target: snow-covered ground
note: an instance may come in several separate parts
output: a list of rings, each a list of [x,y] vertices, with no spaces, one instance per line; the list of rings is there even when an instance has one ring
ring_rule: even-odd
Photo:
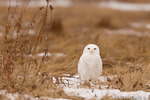
[[[50,56],[61,57],[66,57],[66,55],[62,53],[54,53],[52,54],[48,52],[46,55],[46,56]],[[41,57],[45,55],[45,53],[43,52],[36,55],[40,57]],[[31,55],[30,54],[30,56],[31,56]]]
[[[60,81],[62,87],[65,93],[71,96],[78,96],[87,99],[95,98],[96,99],[100,99],[106,96],[109,96],[113,98],[120,99],[131,99],[131,98],[135,100],[149,100],[150,98],[150,92],[140,91],[132,92],[121,92],[120,90],[116,89],[108,89],[108,86],[99,84],[100,85],[95,85],[94,83],[90,82],[90,86],[92,87],[85,87],[81,85],[85,82],[83,82],[79,80],[79,76],[77,75],[73,76],[73,77],[67,74],[65,74],[63,78],[62,77],[63,81]],[[110,2],[101,2],[99,3],[99,7],[104,7],[118,10],[133,11],[140,11],[138,10],[150,11],[150,4],[137,4],[123,3],[112,1]],[[40,100],[44,99],[51,100],[65,100],[67,99],[59,98],[53,98],[45,97],[35,98],[26,94],[13,93],[9,93],[5,90],[0,90],[0,94],[4,95],[5,96],[9,99],[14,100],[20,97],[32,100]],[[146,35],[144,36],[150,36],[149,32],[138,32],[134,30],[129,30],[124,29],[116,30],[107,30],[106,28],[105,32],[111,34],[109,35],[116,34],[128,34],[140,36]],[[70,0],[52,0],[52,5],[54,6],[58,6],[67,7],[73,4],[72,3]],[[45,6],[46,4],[45,0],[44,1],[42,0],[40,2],[36,2],[36,0],[31,2],[30,2],[29,6],[31,7],[40,6]],[[142,27],[144,27],[143,26],[149,29],[150,28],[150,24],[144,25],[146,24],[140,24],[134,23],[131,25],[137,28]],[[53,56],[51,55],[58,57],[65,57],[66,55],[62,53],[58,53],[50,54],[52,53],[47,53],[47,56]],[[99,78],[100,83],[101,82],[107,82],[107,77],[101,76]],[[22,3],[20,2],[13,1],[12,3],[11,1],[11,6],[17,6],[15,5]],[[9,2],[4,2],[3,0],[3,4],[0,0],[0,6],[9,4]],[[45,55],[45,53],[40,53],[36,55],[41,57]],[[29,34],[34,34],[34,31],[30,29]],[[55,76],[53,79],[55,84],[56,81]],[[86,28],[85,31],[87,30]],[[31,56],[33,55],[28,55]],[[112,78],[111,76],[110,78]]]
[[[60,57],[64,57],[68,56],[62,53],[53,53],[47,52],[46,54],[43,52],[36,54],[36,56],[41,57],[46,56],[44,55],[49,56]],[[30,57],[34,56],[30,54],[31,55],[27,55]]]
[[[82,97],[86,99],[90,99],[94,98],[98,100],[99,100],[106,96],[109,96],[115,99],[126,99],[141,100],[148,100],[150,93],[144,92],[145,91],[130,92],[121,92],[120,90],[114,89],[108,89],[104,90],[96,89],[92,90],[94,89],[83,89],[85,88],[81,89],[67,88],[64,89],[65,93],[66,93],[70,95],[72,95]]]
[[[94,99],[99,100],[106,96],[109,96],[116,99],[125,99],[142,100],[149,100],[150,98],[150,92],[140,91],[132,92],[121,92],[120,90],[116,89],[110,89],[106,88],[109,86],[105,85],[100,85],[102,84],[97,85],[96,85],[92,82],[90,82],[90,87],[86,87],[82,85],[85,82],[80,81],[78,75],[71,76],[68,74],[64,74],[64,77],[62,77],[62,81],[60,78],[59,82],[65,93],[69,95],[70,96],[76,96],[81,97],[85,99]],[[12,100],[14,100],[20,97],[32,100],[40,100],[44,99],[49,100],[66,100],[68,99],[58,98],[53,98],[45,97],[35,98],[30,96],[26,94],[12,93],[14,94],[9,93],[8,94],[6,90],[1,90],[0,93],[1,94]],[[101,76],[99,78],[99,82],[107,82],[107,77]],[[54,83],[56,82],[55,76],[53,79]],[[116,76],[111,76],[108,78],[112,78]],[[99,85],[103,88],[99,89]]]
[[[112,1],[108,1],[106,2],[101,2],[97,5],[100,7],[113,9],[117,10],[132,11],[150,11],[150,4],[143,4],[145,3],[141,4],[131,3],[127,3]]]
[[[148,100],[149,97],[150,99],[150,92],[141,91],[131,92],[121,92],[120,90],[116,89],[105,89],[109,86],[104,85],[100,85],[101,88],[102,86],[102,89],[100,89],[99,90],[99,85],[94,86],[94,85],[91,81],[90,84],[90,88],[79,87],[81,86],[79,85],[84,83],[79,80],[79,76],[77,75],[76,75],[73,77],[68,78],[66,77],[63,78],[64,82],[63,84],[66,83],[67,85],[69,81],[69,87],[68,85],[64,86],[63,87],[63,91],[64,89],[65,93],[71,96],[74,95],[72,96],[77,96],[82,97],[86,99],[90,99],[94,98],[99,100],[100,99],[101,99],[106,96],[109,96],[116,99],[126,99],[143,100]],[[101,76],[99,78],[100,83],[101,82],[107,82],[107,77]],[[112,77],[108,77],[111,78],[116,77],[114,76],[110,76]]]
[[[49,3],[53,6],[66,7],[67,7],[71,5],[72,4],[71,0],[51,0],[49,1],[53,1]],[[20,0],[11,0],[11,3],[10,0],[1,0],[0,2],[0,6],[8,6],[10,3],[12,7],[13,6],[19,5],[20,6],[24,4],[23,0],[18,1]],[[30,4],[29,2],[28,7],[37,7],[46,6],[47,3],[46,0],[37,0],[39,1],[35,0],[30,0]]]
[[[140,32],[132,29],[124,29],[112,30],[106,29],[103,31],[110,35],[118,34],[127,35],[132,35],[140,37],[145,36],[150,36],[150,35],[149,31]]]
[[[7,91],[5,90],[0,90],[0,95],[2,95],[8,99],[6,100],[19,100],[20,97],[22,99],[20,100],[25,100],[23,99],[28,100],[68,100],[70,99],[57,98],[43,97],[38,98],[38,97],[35,98],[31,96],[26,94],[12,93],[7,93]]]
[[[132,11],[150,11],[150,3],[137,3],[139,4],[133,3],[128,3],[118,2],[114,0],[109,0],[111,1],[106,1],[100,2],[102,1],[98,2],[100,3],[94,2],[93,3],[95,7],[100,7],[113,9],[117,10]],[[50,4],[55,7],[66,7],[73,6],[74,4],[72,0],[49,0],[51,1]],[[37,7],[46,6],[47,2],[46,4],[46,0],[30,0],[30,4],[29,2],[28,7]],[[18,1],[20,0],[11,0],[11,6],[21,5],[25,4],[21,1],[23,0]],[[10,3],[10,1],[8,0],[1,0],[0,2],[0,6],[8,6]],[[96,5],[98,6],[95,6]]]
[[[145,28],[150,29],[150,23],[145,23],[137,22],[133,22],[135,23],[131,23],[131,27],[132,26],[136,28],[143,28],[141,27]]]

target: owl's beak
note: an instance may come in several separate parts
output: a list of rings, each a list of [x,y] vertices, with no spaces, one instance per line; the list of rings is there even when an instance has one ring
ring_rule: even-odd
[[[95,51],[91,50],[91,52],[90,50],[91,54]]]

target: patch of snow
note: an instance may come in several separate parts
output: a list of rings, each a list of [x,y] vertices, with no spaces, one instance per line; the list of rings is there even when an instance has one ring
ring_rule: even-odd
[[[52,55],[56,57],[66,57],[66,55],[62,53],[54,53],[52,54],[48,52],[46,55],[48,56],[52,56]],[[40,57],[41,57],[45,55],[44,51],[43,53],[40,53],[36,55]],[[28,55],[31,56],[33,55]]]
[[[51,2],[49,3],[53,6],[66,7],[67,7],[71,5],[72,4],[71,0],[54,0]],[[37,0],[39,1],[35,0],[30,0],[29,4],[26,6],[31,7],[37,7],[46,6],[47,4],[46,0]],[[12,5],[13,7],[17,5],[22,6],[25,4],[24,1],[20,0],[21,1],[11,0],[11,7]],[[3,0],[1,1],[0,2],[0,6],[8,6],[10,3],[10,1],[8,0]]]
[[[63,84],[62,82],[61,84],[61,80],[60,83],[61,85],[64,91],[64,92],[70,96],[74,96],[83,97],[85,99],[99,99],[97,100],[101,99],[106,96],[109,96],[116,99],[126,99],[143,100],[148,100],[149,96],[150,96],[150,92],[141,91],[131,92],[121,92],[120,90],[116,89],[105,89],[109,86],[103,85],[99,85],[104,89],[98,89],[98,85],[96,85],[91,82],[90,83],[90,88],[87,88],[80,86],[82,83],[83,82],[79,80],[79,75],[74,75],[73,77],[69,77],[71,76],[67,74],[66,77],[62,77]],[[99,77],[99,81],[103,82],[107,82],[107,77],[101,76]],[[114,76],[107,76],[111,79],[115,77],[116,77],[116,75]],[[60,78],[58,79],[60,80]]]
[[[39,56],[41,57],[45,55],[45,53],[40,53],[36,55]],[[52,54],[48,52],[46,55],[47,56],[51,56]]]
[[[72,77],[78,79],[79,79],[79,74],[78,76],[77,74]]]
[[[146,28],[150,29],[150,24],[146,24]]]
[[[32,57],[32,54],[29,54],[28,57]]]
[[[71,78],[64,77],[62,78],[65,85],[66,86],[70,87],[74,87],[77,88],[80,84],[80,80],[79,79]]]
[[[133,65],[132,64],[131,62],[125,62],[125,64],[129,65]]]
[[[125,3],[114,1],[109,1],[105,2],[101,2],[99,3],[99,7],[106,8],[114,9],[117,10],[132,11],[150,11],[150,4],[146,3],[148,4],[137,4],[129,3]]]
[[[98,79],[103,82],[107,82],[107,77],[99,77]]]
[[[128,99],[132,99],[131,98],[134,100],[148,100],[149,98],[150,92],[141,91],[138,91],[134,92],[118,92],[118,94],[113,95],[113,98],[120,99],[126,99],[124,98]]]
[[[19,78],[23,78],[23,76],[16,76]]]
[[[62,53],[54,53],[54,56],[59,57],[66,57],[66,55]]]
[[[0,37],[4,36],[3,35],[2,31],[1,33],[0,31]]]
[[[150,24],[149,23],[145,23],[135,22],[130,24],[132,25],[130,26],[136,27],[134,28],[139,28],[144,27],[148,29],[150,29]]]
[[[70,74],[62,74],[65,76],[70,76]]]
[[[115,99],[126,99],[141,100],[148,100],[149,96],[150,96],[150,92],[141,91],[131,92],[121,92],[120,90],[116,89],[107,89],[103,90],[97,89],[88,89],[82,88],[76,89],[78,88],[71,88],[67,87],[65,88],[64,89],[65,93],[71,96],[77,96],[82,97],[86,99],[90,99],[94,98],[97,99],[101,99],[106,96],[109,96]]]
[[[71,96],[71,95],[76,96],[82,97],[86,99],[93,99],[91,98],[99,99],[99,100],[106,96],[110,96],[115,95],[115,92],[117,94],[121,91],[119,90],[107,90],[93,89],[95,90],[91,89],[86,89],[82,88],[78,89],[74,88],[64,88],[65,93]]]
[[[139,37],[144,36],[150,36],[150,33],[147,31],[143,32],[139,32],[131,29],[126,29],[112,30],[106,29],[103,31],[110,35],[117,34],[130,35],[134,35]]]
[[[136,28],[139,28],[144,26],[144,23],[140,23],[134,22],[135,23],[131,23],[131,27],[132,26]]]
[[[6,92],[6,90],[0,90],[0,94],[5,94]]]
[[[14,38],[18,37],[16,36],[19,35],[17,36],[24,35],[23,32],[24,34],[24,30],[20,30],[20,32],[18,34],[16,29],[13,33],[14,34],[9,34],[10,38],[12,36]],[[35,33],[35,31],[31,29],[28,31],[29,36],[30,35],[34,35]],[[2,34],[3,33],[0,34],[1,36]]]
[[[121,92],[120,90],[116,89],[109,89],[103,88],[105,89],[99,89],[98,86],[94,86],[94,85],[91,81],[90,83],[91,87],[84,87],[80,86],[82,82],[79,78],[79,75],[74,75],[73,77],[69,77],[72,76],[68,74],[64,74],[64,77],[58,79],[65,93],[70,96],[74,96],[83,97],[85,99],[94,99],[99,100],[106,96],[109,96],[115,99],[125,99],[142,100],[149,100],[150,94],[150,92],[141,91],[129,92]],[[7,97],[9,98],[7,99],[16,100],[20,95],[22,99],[23,98],[33,100],[44,100],[42,99],[51,100],[67,100],[69,99],[57,98],[42,97],[38,98],[37,97],[35,98],[30,96],[30,95],[16,93],[10,94],[12,93],[7,93],[7,91],[3,90],[1,90],[0,93],[1,94]],[[107,77],[105,76],[100,76],[99,79],[99,81],[103,82],[107,82]],[[55,84],[56,80],[55,77],[53,77],[53,81]],[[114,76],[107,76],[110,78],[116,77],[116,75]],[[48,75],[53,76],[51,73]],[[101,86],[103,86],[102,84]]]
[[[27,99],[28,98],[33,100],[34,99],[30,96],[25,94],[24,95],[17,93],[7,93],[7,91],[5,90],[0,90],[0,94],[6,97],[6,99],[13,100],[15,100],[20,96]]]
[[[35,34],[35,31],[33,30],[29,30],[28,34],[33,35]]]
[[[65,7],[71,6],[72,5],[72,1],[70,0],[54,0],[50,3],[54,6]]]
[[[0,90],[0,94],[4,96],[5,97],[7,97],[4,99],[12,100],[16,100],[17,98],[17,100],[21,97],[22,100],[24,99],[27,100],[25,99],[30,100],[69,100],[71,99],[57,98],[43,97],[38,97],[40,98],[37,97],[35,98],[31,96],[26,94],[12,93],[7,93],[7,91],[5,90]]]

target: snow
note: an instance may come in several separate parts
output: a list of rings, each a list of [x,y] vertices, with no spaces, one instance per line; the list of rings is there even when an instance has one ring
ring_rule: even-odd
[[[86,99],[90,99],[94,98],[97,99],[101,99],[106,96],[109,95],[107,96],[111,96],[116,93],[117,94],[121,91],[117,90],[105,90],[93,89],[95,90],[91,89],[85,89],[81,88],[81,89],[70,88],[66,88],[64,89],[65,93],[76,96],[82,97]]]
[[[62,53],[54,53],[54,56],[59,57],[66,57],[66,55]]]
[[[53,1],[49,3],[53,6],[66,7],[70,6],[72,4],[70,0],[53,0]],[[37,0],[39,1],[35,0],[30,0],[30,4],[29,2],[28,7],[37,7],[46,6],[47,4],[46,0]],[[11,0],[11,6],[13,6],[13,7],[17,5],[22,6],[24,5],[24,2],[20,0],[21,1]],[[1,1],[0,2],[0,6],[8,6],[10,3],[10,1],[8,0],[3,1],[5,0]]]
[[[150,29],[150,24],[148,24],[147,23],[146,28]]]
[[[131,3],[125,3],[114,1],[109,1],[105,2],[101,2],[97,5],[100,7],[104,8],[108,8],[117,10],[130,11],[150,11],[150,4],[148,3],[146,4],[142,3],[144,4],[139,4],[133,3],[135,4]]]
[[[140,4],[132,3],[125,3],[119,2],[112,0],[111,1],[107,1],[96,3],[98,2],[93,2],[95,6],[96,5],[98,4],[98,7],[107,8],[118,10],[131,11],[150,11],[150,5],[149,3],[145,4],[144,3]],[[68,7],[73,5],[73,2],[70,0],[51,0],[53,1],[49,0],[51,1],[50,4],[55,7]],[[30,0],[30,4],[29,2],[28,7],[37,7],[46,6],[47,4],[46,0]],[[24,2],[21,1],[11,0],[11,6],[15,6],[18,5],[23,6]],[[5,0],[1,1],[0,2],[0,6],[8,6],[10,3],[10,1],[8,0],[3,1]]]
[[[65,92],[67,94],[71,96],[78,96],[86,99],[90,99],[94,98],[97,99],[101,99],[106,96],[111,96],[112,98],[119,99],[131,99],[131,98],[135,100],[148,100],[149,96],[150,96],[150,92],[141,91],[131,92],[121,92],[120,90],[116,89],[101,89],[90,87],[92,88],[87,88],[79,87],[80,83],[81,83],[79,79],[78,80],[78,75],[74,75],[76,76],[73,78],[63,78],[65,81],[65,79],[69,80],[69,84],[70,82],[72,86],[67,86],[63,87],[63,89]],[[99,80],[103,82],[106,81],[106,77],[102,76],[101,77],[100,75]],[[116,76],[114,76],[109,77],[112,78]],[[91,83],[90,83],[91,85],[93,84]],[[102,87],[104,87],[103,84]]]
[[[23,97],[27,99],[27,98],[34,99],[30,96],[25,94],[23,95],[22,95],[18,93],[7,93],[7,91],[5,90],[0,90],[0,94],[8,98],[9,99],[14,100],[18,98],[19,96]]]
[[[139,37],[146,36],[150,36],[150,33],[147,31],[141,32],[131,29],[124,29],[112,30],[106,29],[103,31],[110,35],[116,34],[129,35],[134,35]]]
[[[43,52],[36,55],[39,56],[41,57],[45,55],[45,53]],[[52,54],[48,52],[47,54],[46,52],[46,56],[51,56]]]
[[[141,90],[133,92],[122,92],[118,89],[107,89],[105,84],[100,86],[104,88],[103,89],[99,89],[97,84],[95,87],[93,82],[90,82],[91,87],[86,87],[82,85],[83,83],[83,81],[80,81],[79,76],[80,75],[76,75],[72,76],[68,74],[64,74],[61,81],[59,77],[59,80],[60,84],[62,87],[65,93],[69,95],[70,96],[76,96],[81,97],[85,99],[94,99],[99,100],[106,96],[109,96],[115,99],[125,99],[142,100],[149,100],[150,96],[150,92],[141,91]],[[0,94],[1,94],[8,98],[9,99],[14,100],[18,98],[19,97],[32,100],[44,100],[42,99],[51,100],[68,100],[70,99],[57,98],[43,97],[37,98],[37,97],[35,98],[31,96],[26,94],[12,93],[7,93],[7,91],[5,90],[0,90]],[[107,77],[105,76],[100,76],[99,79],[100,82],[107,82]],[[53,77],[53,81],[55,84],[56,80],[55,77]],[[107,76],[110,78],[117,77],[115,76]],[[54,76],[51,73],[48,75]]]
[[[104,2],[100,1],[99,3],[95,2],[93,2],[95,6],[96,5],[98,4],[97,8],[98,7],[107,8],[118,10],[129,11],[150,11],[150,3],[130,3],[118,2],[114,0],[110,0],[112,1],[102,1]],[[53,1],[49,0],[51,1],[50,4],[55,7],[68,7],[73,5],[73,2],[70,0],[51,0]],[[28,7],[37,7],[46,6],[47,4],[46,0],[31,0],[29,4],[28,3]],[[11,5],[11,6],[15,7],[13,6],[19,5],[23,6],[24,4],[24,2],[20,0],[21,1],[11,0]],[[8,0],[3,0],[1,1],[0,2],[0,6],[8,6],[10,3],[10,1]]]
[[[40,98],[37,97],[35,98],[31,96],[26,94],[12,93],[7,93],[7,91],[5,90],[0,90],[0,95],[2,95],[7,98],[4,99],[8,98],[6,99],[9,100],[19,100],[17,99],[22,98],[22,100],[24,99],[27,100],[25,99],[30,100],[69,100],[71,99],[57,98],[43,97],[38,97]]]
[[[148,29],[150,29],[150,24],[148,23],[135,22],[130,24],[132,25],[130,26],[136,27],[134,28],[139,28],[144,27]]]
[[[131,23],[131,27],[132,26],[136,28],[144,27],[146,25],[143,23],[133,22],[135,23]]]
[[[52,5],[57,6],[66,7],[71,6],[72,3],[71,0],[53,0],[51,3]]]
[[[35,31],[30,29],[28,33],[28,34],[33,35],[35,34]]]
[[[66,55],[62,53],[54,53],[52,54],[48,52],[46,55],[49,56],[62,57],[66,57]],[[43,52],[36,55],[40,57],[41,57],[45,55],[45,53]],[[31,56],[31,55],[30,54],[30,56]]]
[[[105,89],[109,86],[103,85],[99,85],[104,89],[99,89],[98,87],[100,86],[96,85],[95,87],[94,83],[90,82],[90,88],[84,87],[79,85],[84,84],[82,83],[84,82],[79,80],[79,76],[78,75],[74,75],[72,78],[69,74],[64,74],[64,77],[62,77],[63,82],[59,80],[59,82],[61,85],[65,93],[71,96],[76,96],[81,97],[85,99],[99,99],[97,100],[101,99],[106,96],[109,96],[116,99],[126,99],[143,100],[148,100],[149,96],[150,96],[150,92],[141,91],[131,92],[133,91],[129,92],[122,92],[118,89]],[[107,82],[107,77],[105,76],[100,76],[99,79],[100,82]],[[111,79],[117,76],[107,76]],[[56,82],[55,78],[54,77],[54,82]]]

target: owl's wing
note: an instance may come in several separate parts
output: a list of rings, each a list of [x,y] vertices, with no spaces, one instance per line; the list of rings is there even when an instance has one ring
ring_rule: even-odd
[[[80,77],[82,72],[83,73],[87,64],[86,63],[83,56],[81,56],[79,61],[78,64],[78,73]]]
[[[102,60],[100,56],[99,59],[100,57],[98,64],[99,69],[100,67],[100,74],[102,74]]]
[[[79,77],[81,72],[82,66],[82,60],[81,62],[82,59],[80,57],[78,64],[78,71]]]

